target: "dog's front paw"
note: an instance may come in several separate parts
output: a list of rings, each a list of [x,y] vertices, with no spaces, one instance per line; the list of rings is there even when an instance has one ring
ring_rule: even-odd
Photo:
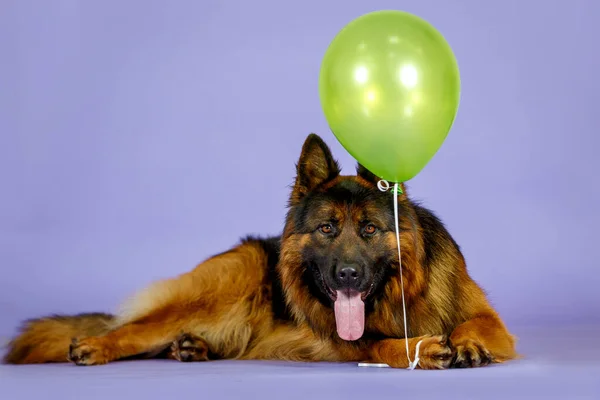
[[[454,354],[453,350],[450,346],[447,336],[441,335],[427,335],[408,339],[408,345],[410,358],[414,363],[416,356],[417,344],[419,351],[417,368],[424,369],[445,369],[449,367],[452,361]],[[394,368],[407,368],[409,365],[408,357],[406,353],[406,339],[385,339],[375,345],[372,355],[372,362],[385,363]]]
[[[87,338],[82,340],[74,339],[72,341],[69,348],[69,352],[67,357],[68,361],[80,366],[99,365],[108,363],[110,359],[108,355],[108,349],[103,345],[101,340],[97,338]]]
[[[450,346],[447,336],[443,335],[438,335],[436,336],[427,336],[420,339],[421,343],[419,349],[419,360],[418,367],[422,369],[445,369],[450,366],[454,355],[454,351]]]
[[[452,368],[468,368],[485,366],[493,362],[493,356],[482,344],[475,340],[471,339],[468,339],[454,346],[456,354],[452,363]]]

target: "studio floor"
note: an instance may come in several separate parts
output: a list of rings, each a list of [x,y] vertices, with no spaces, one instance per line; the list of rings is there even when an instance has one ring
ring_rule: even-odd
[[[524,356],[523,360],[479,369],[435,371],[360,368],[353,364],[254,362],[221,361],[205,363],[181,363],[165,360],[119,362],[99,367],[77,367],[72,365],[14,366],[0,365],[0,399],[7,400],[31,399],[166,399],[179,397],[210,399],[280,399],[285,400],[306,399],[406,399],[421,400],[441,398],[482,399],[600,399],[600,325],[592,326],[579,326],[512,329],[520,337],[519,350]]]

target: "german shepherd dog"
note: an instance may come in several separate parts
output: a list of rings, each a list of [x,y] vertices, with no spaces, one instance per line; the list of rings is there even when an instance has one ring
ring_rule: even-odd
[[[434,214],[408,198],[403,184],[401,193],[381,192],[376,185],[380,179],[358,164],[356,176],[343,176],[328,147],[319,136],[311,133],[305,141],[296,169],[297,174],[291,192],[282,236],[267,238],[248,237],[229,250],[205,260],[188,273],[156,283],[132,297],[116,315],[93,313],[70,316],[55,315],[24,321],[19,334],[9,343],[4,361],[12,365],[68,361],[77,365],[99,365],[122,359],[167,358],[182,361],[205,361],[218,359],[353,362],[383,363],[396,368],[407,368],[415,355],[419,341],[420,360],[417,369],[443,369],[457,367],[478,367],[516,358],[515,337],[508,332],[502,320],[487,300],[484,291],[470,278],[460,249],[442,223]],[[393,195],[398,196],[399,222],[408,339],[405,343],[399,259],[393,209]]]

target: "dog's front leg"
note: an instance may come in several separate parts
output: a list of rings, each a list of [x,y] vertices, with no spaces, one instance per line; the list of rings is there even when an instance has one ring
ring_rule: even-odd
[[[425,336],[409,338],[408,345],[410,360],[414,362],[417,346],[419,343],[419,360],[417,368],[424,369],[444,369],[449,367],[453,359],[454,353],[448,342],[447,336]],[[376,363],[383,363],[395,368],[408,368],[409,362],[407,355],[405,339],[385,339],[374,343],[370,350],[370,361]]]
[[[477,316],[457,326],[450,336],[450,341],[451,345],[456,352],[456,356],[451,367],[459,368],[483,366],[493,362],[502,362],[517,357],[515,349],[515,338],[508,331],[498,316],[490,313],[486,313]]]

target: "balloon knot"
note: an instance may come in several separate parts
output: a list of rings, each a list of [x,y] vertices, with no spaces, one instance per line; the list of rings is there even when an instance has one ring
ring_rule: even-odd
[[[390,191],[393,193],[395,192],[398,195],[403,194],[403,192],[399,184],[397,184],[393,186],[391,186],[389,182],[385,180],[379,180],[377,184],[379,190],[383,192]]]

